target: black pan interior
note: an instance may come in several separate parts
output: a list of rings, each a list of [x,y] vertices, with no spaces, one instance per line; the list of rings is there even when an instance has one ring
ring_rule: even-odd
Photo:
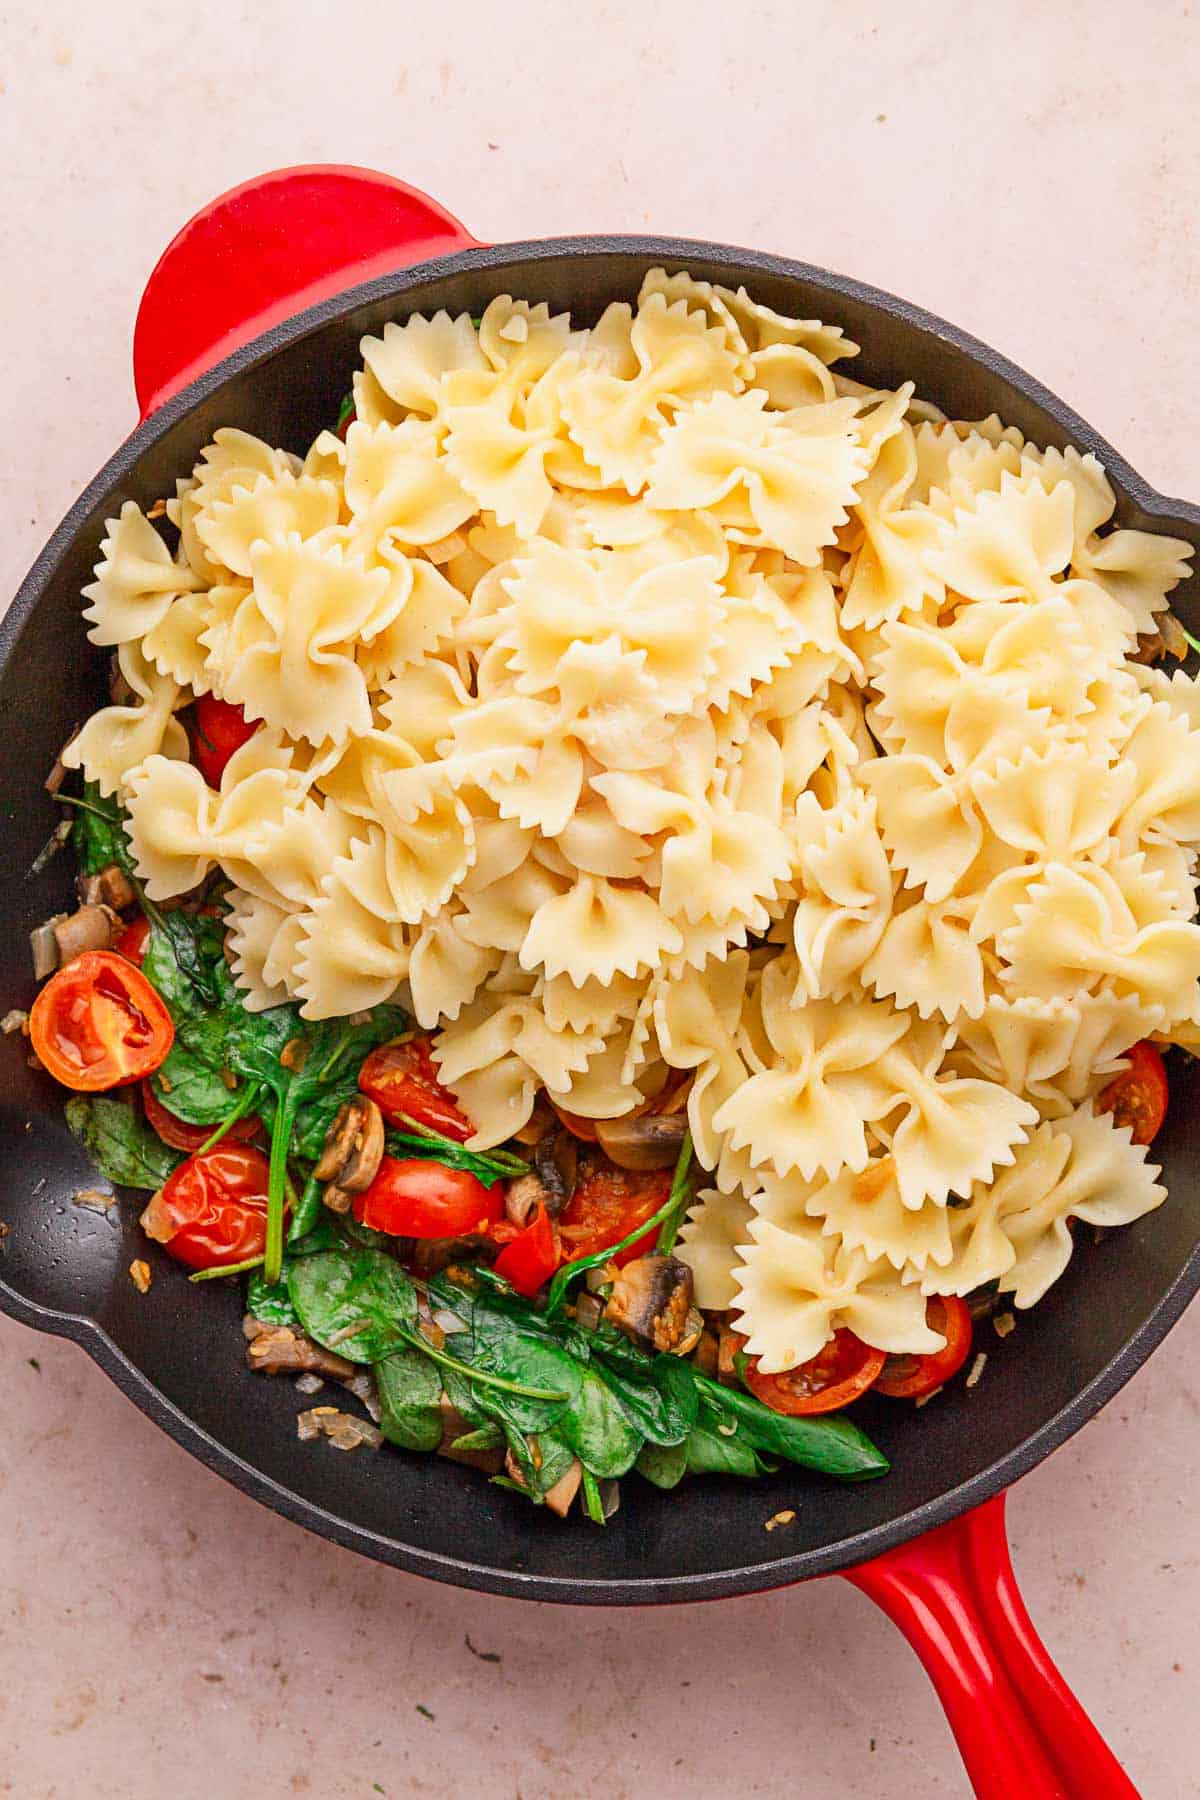
[[[76,1337],[142,1408],[213,1468],[302,1523],[377,1558],[439,1578],[528,1597],[607,1603],[706,1597],[760,1588],[849,1565],[959,1511],[1016,1478],[1080,1425],[1143,1361],[1200,1284],[1197,1220],[1200,1162],[1189,1124],[1200,1097],[1200,1066],[1181,1057],[1173,1071],[1173,1108],[1160,1145],[1171,1198],[1159,1212],[1095,1245],[1086,1229],[1067,1275],[1004,1343],[987,1331],[988,1365],[975,1390],[958,1386],[924,1409],[869,1399],[858,1416],[894,1460],[885,1481],[847,1488],[789,1469],[759,1484],[697,1480],[664,1497],[632,1477],[623,1484],[623,1508],[605,1531],[560,1524],[441,1460],[299,1443],[292,1421],[305,1402],[288,1382],[250,1377],[241,1365],[239,1292],[217,1284],[195,1287],[137,1231],[132,1205],[119,1220],[80,1210],[70,1198],[92,1175],[63,1122],[60,1093],[28,1066],[21,1038],[0,1041],[0,1221],[0,1306],[28,1323]],[[36,563],[0,630],[0,805],[6,874],[0,892],[0,1011],[31,1002],[27,930],[64,904],[70,874],[64,857],[31,880],[26,873],[58,818],[41,781],[70,730],[102,699],[102,659],[86,644],[78,606],[107,517],[128,497],[145,504],[170,491],[218,425],[237,425],[299,451],[336,415],[363,333],[414,310],[479,310],[493,294],[509,291],[593,318],[609,300],[634,297],[643,271],[658,262],[736,284],[785,312],[837,321],[864,346],[854,376],[892,386],[909,377],[953,416],[980,417],[994,410],[1038,442],[1096,448],[1120,494],[1119,522],[1200,538],[1200,510],[1154,495],[1080,419],[993,351],[890,297],[803,266],[709,245],[627,239],[520,245],[470,252],[372,283],[279,327],[161,409],[98,475]],[[126,1273],[135,1255],[152,1261],[153,1288],[142,1298]],[[1178,601],[1184,620],[1200,627],[1200,583]],[[789,1531],[766,1534],[764,1521],[785,1505],[798,1515]]]

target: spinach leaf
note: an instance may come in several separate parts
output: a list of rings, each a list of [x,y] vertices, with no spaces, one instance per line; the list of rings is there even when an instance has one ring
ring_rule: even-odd
[[[247,1311],[265,1323],[284,1326],[295,1326],[299,1324],[299,1317],[292,1303],[286,1280],[282,1279],[276,1284],[268,1284],[259,1270],[249,1276],[246,1299]]]
[[[375,1363],[400,1346],[415,1329],[417,1316],[416,1292],[396,1260],[372,1248],[322,1252],[292,1261],[287,1272],[288,1291],[305,1331],[318,1342],[355,1362]]]
[[[115,862],[128,874],[132,868],[129,846],[125,833],[125,814],[114,798],[105,798],[96,783],[84,781],[82,800],[59,794],[58,799],[73,808],[74,816],[71,833],[71,843],[82,875],[93,875]]]
[[[441,1377],[435,1365],[417,1349],[404,1348],[390,1354],[376,1364],[375,1371],[381,1409],[380,1428],[385,1438],[404,1448],[421,1451],[437,1450],[442,1438]]]
[[[681,1444],[696,1424],[698,1411],[698,1395],[690,1365],[677,1356],[661,1355],[647,1359],[649,1367],[643,1371],[613,1367],[599,1346],[596,1353],[604,1379],[625,1416],[646,1442],[663,1448]]]
[[[548,1431],[527,1436],[510,1430],[507,1435],[508,1447],[520,1471],[527,1495],[539,1505],[545,1496],[569,1470],[574,1460],[574,1451],[556,1432]]]
[[[644,1446],[635,1463],[635,1470],[660,1489],[669,1490],[678,1485],[687,1472],[687,1446],[686,1442],[666,1447],[648,1443]]]
[[[477,1404],[494,1419],[521,1432],[539,1431],[554,1423],[575,1400],[580,1384],[580,1368],[564,1349],[537,1334],[511,1330],[481,1330],[477,1319],[471,1332],[454,1334],[446,1339],[446,1351],[480,1372],[504,1378],[507,1382],[558,1397],[540,1398],[502,1388],[477,1385]]]
[[[627,1472],[636,1459],[642,1441],[638,1432],[626,1417],[612,1392],[595,1369],[590,1366],[582,1370],[579,1393],[562,1415],[556,1429],[587,1469],[599,1477],[617,1477]]]
[[[292,1216],[288,1231],[287,1242],[289,1250],[302,1241],[310,1237],[325,1215],[320,1184],[311,1173],[306,1181]]]
[[[777,1465],[768,1459],[763,1458],[758,1449],[739,1433],[727,1437],[703,1423],[695,1427],[685,1442],[686,1472],[690,1474],[719,1474],[753,1478],[772,1471]]]
[[[160,1187],[183,1158],[179,1152],[164,1144],[130,1104],[99,1094],[93,1097],[75,1096],[65,1105],[67,1124],[105,1176],[113,1183],[151,1191]]]
[[[758,1450],[849,1480],[870,1479],[887,1473],[888,1461],[865,1434],[845,1416],[791,1417],[776,1413],[750,1394],[722,1386],[697,1371],[693,1377],[699,1390],[702,1422],[707,1429],[717,1422],[736,1425],[740,1441]]]
[[[191,1124],[218,1126],[237,1103],[237,1096],[226,1084],[217,1071],[205,1065],[177,1037],[167,1057],[152,1079],[155,1091],[165,1107],[178,1118]]]

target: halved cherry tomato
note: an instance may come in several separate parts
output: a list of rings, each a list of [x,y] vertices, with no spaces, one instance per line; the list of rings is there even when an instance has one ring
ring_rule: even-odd
[[[618,1167],[599,1151],[591,1151],[580,1158],[575,1189],[559,1217],[559,1228],[567,1261],[590,1255],[620,1241],[664,1204],[670,1193],[672,1177],[671,1170],[629,1171]],[[619,1267],[652,1249],[654,1233],[650,1231],[612,1259]]]
[[[144,1080],[141,1085],[143,1107],[147,1121],[163,1142],[170,1146],[190,1153],[199,1150],[209,1139],[217,1128],[215,1124],[197,1125],[178,1119],[163,1103],[150,1080]],[[261,1122],[256,1115],[251,1114],[236,1122],[225,1135],[232,1142],[249,1142],[261,1128]]]
[[[1162,1056],[1152,1044],[1143,1039],[1122,1054],[1129,1059],[1129,1067],[1116,1076],[1101,1092],[1096,1103],[1096,1111],[1111,1112],[1115,1125],[1132,1128],[1132,1142],[1145,1145],[1150,1144],[1163,1123],[1169,1099],[1168,1079]]]
[[[201,1155],[191,1157],[179,1165],[149,1203],[142,1216],[143,1228],[176,1259],[192,1269],[204,1269],[233,1265],[262,1254],[265,1245],[269,1165],[266,1155],[254,1147],[223,1142]]]
[[[364,1062],[359,1075],[359,1089],[376,1102],[387,1121],[403,1130],[406,1117],[458,1142],[465,1142],[473,1133],[475,1127],[438,1079],[429,1037],[414,1037],[403,1043],[385,1045],[371,1052]]]
[[[474,1175],[428,1159],[398,1159],[384,1155],[372,1185],[353,1197],[353,1215],[363,1224],[392,1235],[425,1239],[454,1237],[485,1231],[504,1216],[504,1201],[501,1183],[486,1188]]]
[[[242,707],[216,698],[211,695],[201,695],[194,702],[191,740],[193,756],[206,782],[213,787],[218,787],[227,763],[233,755],[257,731],[257,724],[248,722]]]
[[[746,1364],[744,1380],[752,1393],[772,1410],[790,1416],[806,1416],[839,1410],[856,1400],[875,1383],[886,1362],[886,1354],[867,1345],[851,1331],[841,1327],[816,1356],[790,1370],[772,1374],[760,1373],[757,1358]]]
[[[539,1200],[534,1219],[502,1249],[494,1265],[496,1273],[504,1278],[524,1297],[532,1299],[556,1271],[562,1258],[558,1233],[544,1203]]]
[[[963,1299],[952,1296],[933,1296],[927,1301],[926,1320],[929,1327],[946,1337],[945,1349],[923,1355],[889,1355],[875,1385],[877,1391],[890,1397],[916,1399],[932,1393],[946,1383],[963,1365],[971,1348],[973,1328],[969,1308]]]
[[[144,915],[139,915],[136,919],[126,926],[118,938],[114,947],[116,952],[139,967],[141,966],[149,940],[151,927],[148,918]]]
[[[163,1001],[139,970],[124,957],[108,950],[82,953],[50,978],[36,998],[30,1016],[30,1033],[34,1051],[49,1073],[66,1086],[80,1092],[98,1092],[145,1077],[161,1066],[174,1040],[173,1022]]]

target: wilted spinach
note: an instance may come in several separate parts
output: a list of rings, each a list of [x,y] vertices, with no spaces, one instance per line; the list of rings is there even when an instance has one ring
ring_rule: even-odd
[[[183,1158],[180,1153],[163,1143],[134,1108],[124,1101],[102,1095],[80,1096],[68,1100],[65,1110],[68,1125],[101,1171],[113,1183],[150,1191],[160,1187]]]

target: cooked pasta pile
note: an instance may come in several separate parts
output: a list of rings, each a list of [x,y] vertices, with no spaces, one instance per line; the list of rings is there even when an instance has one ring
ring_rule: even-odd
[[[857,350],[835,327],[784,318],[747,296],[653,270],[634,305],[612,304],[590,331],[524,301],[496,298],[481,318],[415,317],[364,340],[349,431],[321,434],[303,460],[235,430],[220,431],[167,505],[176,551],[132,501],[110,523],[85,614],[94,643],[115,647],[129,695],[91,717],[64,757],[126,805],[137,869],[152,900],[183,894],[218,864],[232,882],[229,955],[252,1008],[296,998],[309,1018],[340,1016],[399,994],[435,1039],[440,1071],[491,1146],[524,1125],[540,1092],[584,1118],[619,1117],[686,1070],[695,1151],[713,1179],[682,1232],[702,1306],[729,1308],[767,1373],[809,1359],[841,1324],[887,1352],[936,1350],[924,1299],[997,1281],[1020,1307],[1036,1302],[1070,1257],[1069,1216],[1108,1226],[1137,1218],[1165,1199],[1144,1151],[1090,1101],[1135,1039],[1187,1034],[1200,1016],[1200,928],[1192,922],[1200,808],[1200,695],[1195,682],[1130,660],[1187,569],[1188,544],[1111,526],[1115,497],[1094,457],[1032,447],[998,421],[948,422],[912,390],[872,391],[832,371]],[[210,691],[264,722],[211,790],[188,756],[177,710]]]

